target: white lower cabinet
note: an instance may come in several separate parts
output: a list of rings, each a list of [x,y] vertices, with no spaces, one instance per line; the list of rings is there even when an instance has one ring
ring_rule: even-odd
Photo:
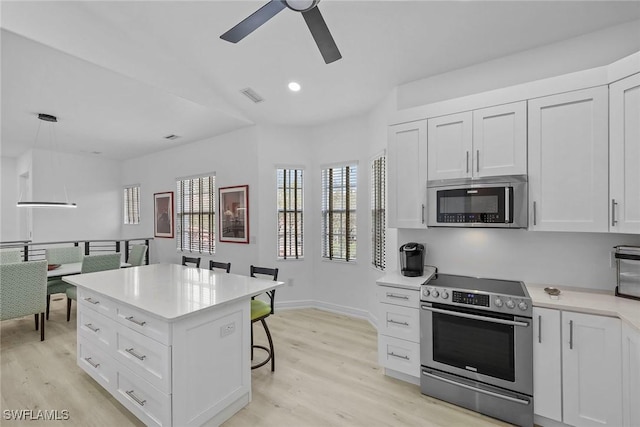
[[[626,427],[636,427],[640,426],[640,331],[634,330],[628,325],[622,324],[622,373],[623,407],[623,425]]]
[[[534,337],[533,353],[534,361],[534,412],[538,415],[561,422],[562,418],[562,379],[561,352],[560,310],[533,307]]]
[[[575,426],[621,426],[622,420],[621,322],[617,318],[549,309],[536,308],[534,310],[534,323],[538,324],[534,332],[534,411],[537,416]],[[545,425],[544,420],[536,419],[536,424]]]
[[[419,290],[406,289],[387,286],[378,286],[379,295],[378,336],[378,356],[380,365],[385,367],[385,374],[414,383],[419,385],[420,373],[420,356],[419,299]]]

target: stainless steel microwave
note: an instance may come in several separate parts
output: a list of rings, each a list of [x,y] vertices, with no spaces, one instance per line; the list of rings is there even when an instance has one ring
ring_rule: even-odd
[[[526,175],[505,176],[474,179],[463,179],[432,181],[427,181],[427,201],[428,217],[427,226],[432,227],[456,227],[527,228],[528,224],[527,206],[528,186]]]

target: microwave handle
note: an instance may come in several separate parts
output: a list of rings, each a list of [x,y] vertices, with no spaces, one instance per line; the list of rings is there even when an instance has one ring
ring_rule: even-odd
[[[510,205],[510,201],[511,191],[512,187],[505,187],[505,223],[509,223],[511,218]]]

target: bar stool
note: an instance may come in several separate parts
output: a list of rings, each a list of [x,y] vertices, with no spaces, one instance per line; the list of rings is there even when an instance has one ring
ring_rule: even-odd
[[[185,266],[190,266],[187,264],[194,264],[194,267],[199,268],[200,266],[201,258],[199,257],[192,257],[182,256],[182,265]]]
[[[251,366],[252,370],[260,367],[271,361],[271,371],[274,372],[275,368],[275,356],[274,347],[271,335],[265,319],[274,313],[275,289],[266,292],[270,299],[270,303],[258,299],[252,298],[251,303],[251,320],[252,324],[251,335],[251,358],[253,361],[253,351],[255,347],[267,351],[268,357],[263,361]],[[261,345],[253,345],[253,324],[259,321],[262,323],[269,343],[269,348]],[[250,267],[250,276],[253,277],[258,274],[272,277],[274,281],[277,281],[278,272],[278,268],[257,267],[252,265]]]
[[[228,273],[230,272],[231,264],[232,263],[226,263],[210,260],[209,265],[209,270],[214,270],[214,268],[225,270],[227,274]]]

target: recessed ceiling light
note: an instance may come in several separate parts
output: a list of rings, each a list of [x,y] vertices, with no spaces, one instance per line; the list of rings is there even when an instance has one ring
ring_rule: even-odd
[[[295,92],[300,91],[301,87],[299,83],[295,82],[291,82],[288,84],[288,88],[292,91]]]

